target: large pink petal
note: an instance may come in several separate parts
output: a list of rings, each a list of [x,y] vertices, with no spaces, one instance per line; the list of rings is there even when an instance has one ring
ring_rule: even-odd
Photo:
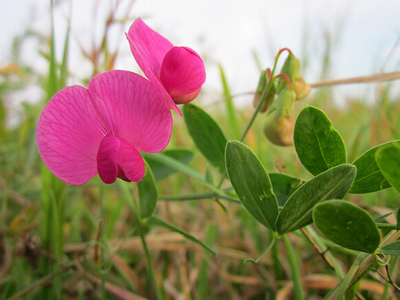
[[[44,162],[53,174],[69,184],[78,185],[84,184],[97,174],[96,156],[99,145],[103,137],[103,131],[97,115],[94,108],[87,89],[79,86],[72,86],[59,91],[48,103],[44,109],[40,117],[37,128],[37,142],[40,154]]]
[[[161,67],[160,76],[163,83],[173,100],[178,104],[186,103],[191,101],[196,97],[205,81],[206,77],[205,67],[203,61],[197,53],[191,49],[186,47],[172,47],[165,56]]]
[[[99,175],[103,182],[107,184],[111,184],[115,182],[117,178],[118,172],[117,158],[121,143],[119,139],[111,134],[109,134],[101,141],[97,155],[97,168]]]
[[[117,162],[127,179],[131,181],[136,182],[140,181],[143,177],[145,173],[145,167],[144,162],[139,152],[132,146],[122,139],[120,139],[121,145],[120,143],[120,148],[118,153]]]
[[[128,32],[127,37],[131,51],[137,63],[148,79],[162,92],[168,103],[169,107],[181,115],[181,113],[161,82],[160,75],[161,65],[165,54],[174,46],[170,42],[145,24],[141,18],[138,18],[131,26]]]
[[[103,73],[93,78],[89,83],[88,89],[101,120],[108,132],[112,133],[119,138],[123,139],[139,151],[150,152],[158,152],[163,150],[167,145],[170,139],[172,127],[172,117],[169,109],[162,95],[156,87],[143,77],[132,72],[115,70]]]

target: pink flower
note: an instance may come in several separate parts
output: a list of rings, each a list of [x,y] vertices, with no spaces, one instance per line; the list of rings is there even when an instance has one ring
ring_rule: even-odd
[[[190,48],[184,47],[175,47],[166,39],[146,25],[141,18],[138,18],[131,26],[127,35],[131,50],[134,57],[139,66],[150,81],[157,86],[166,98],[170,108],[182,115],[176,105],[190,102],[196,97],[205,81],[206,76],[204,63],[198,54]]]
[[[109,71],[96,76],[89,82],[88,89],[80,86],[73,86],[65,88],[57,93],[49,102],[44,109],[40,117],[37,128],[37,141],[40,154],[47,167],[58,177],[69,184],[78,185],[86,183],[98,173],[100,177],[105,183],[110,184],[116,181],[117,177],[127,181],[140,181],[144,175],[145,169],[143,160],[139,151],[152,153],[162,151],[167,145],[170,139],[172,127],[172,116],[163,96],[156,87],[144,78],[134,73],[126,71]]]

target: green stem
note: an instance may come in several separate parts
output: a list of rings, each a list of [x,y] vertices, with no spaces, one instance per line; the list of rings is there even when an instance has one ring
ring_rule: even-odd
[[[268,85],[264,88],[261,98],[260,102],[259,102],[257,107],[245,129],[239,141],[243,142],[246,136],[254,122],[263,104],[266,100],[274,83],[274,75],[279,57],[281,53],[281,50],[276,57],[274,65]],[[225,171],[217,187],[218,188],[220,188],[227,175]]]
[[[150,253],[145,239],[145,233],[144,235],[143,225],[141,220],[139,220],[139,232],[141,240],[146,257],[150,274],[150,275],[152,279],[156,294],[157,299],[164,299],[164,297],[158,284],[154,267]]]
[[[100,259],[101,261],[100,266],[101,266],[100,270],[101,282],[100,286],[101,290],[101,299],[104,300],[106,299],[105,277],[105,273],[103,269],[104,267],[104,232],[103,228],[104,224],[104,205],[103,186],[101,182],[100,184],[100,189],[99,193],[100,193],[99,197],[100,203],[100,220],[102,220],[100,231]]]
[[[276,57],[273,69],[271,74],[271,78],[269,81],[262,94],[261,99],[258,105],[242,135],[239,142],[243,142],[247,134],[254,122],[263,104],[266,100],[274,83],[274,75],[280,54],[279,52]]]
[[[289,262],[291,269],[293,285],[296,298],[296,300],[304,300],[303,290],[302,288],[300,275],[299,268],[296,256],[293,248],[286,234],[282,237],[284,241],[287,249],[287,251]]]
[[[130,208],[135,219],[138,220],[138,229],[143,247],[145,253],[152,282],[154,286],[156,294],[156,299],[161,300],[165,298],[157,282],[156,275],[154,267],[148,247],[145,238],[145,234],[143,226],[143,222],[140,216],[140,212],[138,207],[138,203],[136,203],[132,197],[131,192],[132,187],[125,182],[120,181],[120,185],[123,191],[124,197],[127,203]]]
[[[384,223],[376,223],[377,227],[381,229],[386,229],[397,230],[397,226],[396,224]]]
[[[217,198],[225,200],[236,203],[241,203],[238,199],[230,198],[232,197],[222,196],[215,193],[197,193],[199,194],[181,195],[165,197],[161,197],[157,200],[166,201],[186,201],[193,200],[208,199],[212,199]]]

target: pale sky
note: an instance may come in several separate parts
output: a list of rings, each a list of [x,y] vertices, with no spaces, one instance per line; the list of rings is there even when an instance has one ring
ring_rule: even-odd
[[[324,51],[323,36],[326,31],[333,33],[339,31],[339,38],[331,56],[333,64],[331,78],[335,79],[366,75],[379,72],[382,67],[388,72],[398,70],[400,48],[395,46],[400,34],[400,0],[377,1],[373,0],[335,0],[329,1],[311,0],[142,0],[136,0],[130,15],[136,17],[141,16],[148,25],[170,40],[173,44],[189,46],[201,54],[207,53],[208,58],[206,90],[219,90],[220,86],[216,63],[220,63],[224,68],[234,93],[248,92],[255,89],[259,74],[252,54],[254,50],[259,54],[263,67],[272,67],[274,54],[282,47],[289,47],[299,59],[307,55],[310,64],[305,74],[306,80],[313,82],[317,80],[320,73],[322,55]],[[11,38],[29,25],[43,32],[49,32],[49,0],[1,0],[0,18],[2,23],[0,30],[0,67],[6,63],[11,43]],[[100,36],[104,17],[114,1],[108,0],[74,0],[72,10],[72,31],[83,44],[90,45],[93,32]],[[60,57],[69,8],[68,1],[62,1],[55,11],[56,39]],[[129,51],[127,40],[123,39],[114,47],[120,47],[121,53],[116,68],[137,71],[137,67]],[[70,70],[81,79],[87,75],[75,42],[71,46]],[[46,70],[45,60],[35,59],[34,49],[27,47],[24,54],[37,68]],[[345,96],[339,92],[338,97]],[[93,17],[96,10],[97,18]],[[123,30],[128,31],[129,25]]]

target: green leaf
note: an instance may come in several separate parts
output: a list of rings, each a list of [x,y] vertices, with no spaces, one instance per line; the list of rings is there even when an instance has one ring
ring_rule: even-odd
[[[380,249],[381,252],[388,255],[396,256],[400,256],[400,240],[398,240],[394,242],[386,245],[381,248]]]
[[[212,191],[219,195],[226,195],[220,188],[208,183],[203,175],[197,171],[191,168],[185,164],[169,156],[162,153],[141,153],[144,158],[148,159],[149,157],[175,170],[186,174],[196,179],[203,185],[208,188]]]
[[[156,181],[160,181],[177,172],[177,170],[159,161],[154,159],[151,155],[144,155],[153,173],[154,177]],[[194,157],[194,153],[192,151],[184,149],[171,149],[169,150],[164,150],[162,153],[184,164],[189,164]]]
[[[384,176],[390,184],[392,186],[400,193],[400,143],[390,143],[378,148],[375,154],[375,159],[376,163]]]
[[[343,164],[332,168],[322,173],[300,186],[290,197],[286,202],[278,216],[276,224],[277,231],[281,235],[298,229],[312,223],[312,211],[315,205],[322,201],[332,199],[340,199],[344,197],[350,188],[356,175],[356,168],[349,164]]]
[[[396,215],[397,231],[399,231],[400,229],[400,209],[399,207],[396,211]]]
[[[341,200],[331,200],[319,204],[314,208],[313,215],[314,222],[317,228],[330,240],[343,247],[354,250],[369,253],[373,253],[378,247],[381,240],[378,228],[372,217],[363,209],[352,203]]]
[[[329,119],[323,111],[313,106],[306,106],[300,113],[296,121],[294,131],[294,143],[296,151],[301,162],[308,171],[314,175],[321,173],[334,166],[346,163],[346,150],[344,142],[341,136],[333,127]]]
[[[231,183],[242,203],[254,218],[271,230],[275,231],[275,223],[278,213],[278,203],[276,197],[273,192],[270,179],[264,167],[258,158],[251,149],[242,143],[237,141],[228,141],[226,148],[226,167]]]
[[[280,173],[269,173],[269,175],[272,185],[274,194],[276,195],[278,202],[279,206],[283,206],[292,193],[303,183],[300,179],[292,177],[288,175]]]
[[[185,238],[198,244],[204,248],[205,249],[216,255],[218,252],[209,246],[190,234],[166,222],[158,218],[159,217],[152,216],[150,220],[149,221],[150,224],[166,228],[167,229],[180,234],[185,237]]]
[[[391,144],[393,142],[388,142],[369,149],[356,159],[353,163],[357,168],[357,175],[353,185],[349,193],[360,194],[369,193],[378,191],[391,187],[390,183],[386,180],[378,166],[375,160],[375,154],[378,149],[387,145]]]
[[[54,24],[53,2],[51,0],[51,29],[50,44],[49,65],[47,84],[47,90],[46,101],[49,101],[59,90],[58,85],[57,64],[55,56],[56,49],[55,51]]]
[[[225,73],[221,65],[219,65],[221,81],[222,81],[223,90],[223,94],[226,105],[226,109],[229,123],[230,125],[231,131],[231,135],[235,138],[239,139],[240,135],[239,125],[234,105],[232,99],[232,97],[228,83],[226,79]]]
[[[141,218],[146,218],[151,216],[154,212],[156,208],[158,197],[157,191],[154,178],[150,168],[147,162],[145,160],[145,175],[141,181],[137,182],[139,198],[140,202],[140,214]]]
[[[222,174],[225,170],[225,163],[224,158],[225,146],[227,141],[221,129],[211,116],[200,108],[192,104],[185,104],[183,109],[184,119],[190,135],[199,150],[212,165]]]

